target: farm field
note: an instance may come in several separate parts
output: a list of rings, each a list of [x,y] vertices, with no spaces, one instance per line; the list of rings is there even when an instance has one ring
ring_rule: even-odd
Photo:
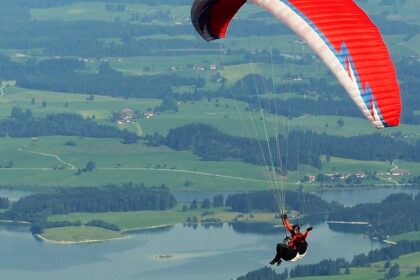
[[[175,151],[165,147],[149,147],[140,142],[136,144],[126,145],[115,139],[102,139],[57,136],[53,137],[25,138],[4,138],[0,140],[0,152],[3,162],[12,161],[14,165],[10,168],[0,168],[0,174],[2,178],[2,184],[22,187],[35,186],[101,186],[109,183],[120,184],[128,182],[141,183],[148,185],[158,185],[165,184],[172,189],[192,189],[230,191],[262,190],[271,188],[266,176],[266,167],[235,161],[203,161],[197,156],[187,151]],[[319,170],[306,165],[301,165],[297,171],[288,173],[287,188],[297,188],[299,180],[306,175],[316,175],[320,173],[354,173],[362,171],[385,173],[394,167],[389,162],[371,161],[361,161],[332,157],[329,162],[323,161],[323,169]],[[408,169],[416,176],[419,172],[416,163],[397,161],[398,166]],[[90,161],[95,162],[96,167],[94,171],[76,175],[77,170],[84,167]],[[395,180],[401,180],[409,176],[380,176],[384,179],[372,183],[387,185],[392,183],[385,178],[391,177]],[[318,186],[312,183],[303,185],[312,190]],[[65,145],[71,141],[72,145]]]
[[[160,101],[153,99],[128,99],[103,96],[95,96],[93,101],[87,100],[88,95],[31,90],[13,87],[4,89],[5,95],[0,97],[0,117],[7,118],[10,114],[11,109],[16,106],[25,110],[30,109],[36,117],[44,117],[48,114],[59,113],[73,113],[88,117],[94,116],[97,122],[112,125],[116,124],[110,121],[113,112],[126,108],[143,112],[160,105]],[[178,112],[162,112],[159,116],[149,119],[138,119],[138,125],[131,129],[144,135],[156,132],[166,135],[170,129],[194,122],[200,122],[209,124],[218,128],[223,132],[231,135],[256,138],[265,139],[265,134],[260,112],[247,112],[245,103],[231,99],[222,98],[217,99],[180,103]],[[339,116],[314,116],[309,114],[304,116],[289,119],[264,112],[264,120],[268,129],[268,136],[274,136],[276,131],[286,136],[288,130],[311,130],[317,133],[325,133],[333,135],[349,136],[376,133],[391,134],[400,133],[407,136],[407,141],[414,141],[420,138],[420,126],[403,124],[399,127],[382,130],[376,130],[365,119]],[[341,118],[344,122],[344,127],[338,127],[337,122]],[[40,105],[43,101],[47,104],[45,108]],[[131,127],[123,124],[120,128]],[[32,97],[36,103],[31,104]]]
[[[177,152],[164,147],[154,148],[145,146],[141,143],[129,145],[125,145],[114,139],[100,139],[69,137],[43,137],[35,139],[14,139],[6,138],[0,140],[2,144],[0,149],[3,159],[13,161],[13,167],[0,169],[3,184],[26,186],[99,186],[111,183],[121,184],[125,182],[144,183],[149,186],[165,184],[173,188],[185,188],[185,183],[189,182],[189,187],[200,189],[222,189],[226,188],[232,190],[256,189],[265,188],[267,184],[262,167],[235,161],[226,161],[220,162],[202,161],[196,156],[189,152]],[[95,161],[96,169],[92,172],[75,175],[78,168],[83,168],[90,161]],[[76,146],[65,146],[68,141],[74,142]]]
[[[78,2],[62,7],[56,7],[45,9],[31,9],[31,17],[36,20],[52,20],[56,19],[72,21],[88,20],[104,21],[108,21],[112,22],[116,20],[126,21],[130,20],[133,21],[133,15],[139,14],[143,16],[148,14],[151,15],[160,13],[164,15],[166,12],[171,14],[180,18],[186,18],[188,15],[188,10],[189,6],[175,5],[158,5],[153,7],[143,4],[130,4],[124,3],[124,9],[120,11],[113,5],[114,9],[110,8],[108,11],[106,8],[106,3],[101,3],[97,2],[89,3]],[[152,24],[174,24],[176,21],[169,22],[159,21],[155,20]]]

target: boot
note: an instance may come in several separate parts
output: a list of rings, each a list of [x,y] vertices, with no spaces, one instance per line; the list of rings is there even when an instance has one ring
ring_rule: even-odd
[[[277,266],[281,266],[280,265],[282,262],[281,258],[280,260],[277,261]]]

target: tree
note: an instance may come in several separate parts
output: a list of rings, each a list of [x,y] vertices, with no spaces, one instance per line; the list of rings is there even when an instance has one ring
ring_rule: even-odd
[[[9,208],[10,204],[10,203],[9,199],[4,197],[0,197],[0,209],[5,209]]]
[[[224,198],[222,194],[220,194],[213,197],[213,207],[215,208],[224,206]]]
[[[345,270],[344,274],[347,275],[349,275],[351,273],[349,267],[346,267]]]
[[[35,103],[35,97],[32,97],[31,101],[31,105],[34,105]]]
[[[35,224],[34,223],[31,227],[31,230],[32,234],[36,235],[37,234],[42,234],[44,233],[44,229],[42,225],[38,223]]]
[[[210,207],[210,200],[207,198],[203,200],[202,204],[202,208],[207,209],[211,208]]]
[[[344,125],[344,120],[340,119],[338,119],[337,122],[338,127],[343,127]]]
[[[193,210],[198,208],[198,205],[196,204],[198,204],[196,199],[195,199],[191,202],[190,207],[190,209]]]
[[[67,146],[72,146],[72,147],[76,146],[76,143],[73,141],[67,141],[63,144]]]
[[[138,136],[136,134],[132,133],[130,133],[127,131],[128,132],[124,134],[122,143],[125,144],[133,144],[138,142]]]
[[[390,279],[398,277],[400,275],[400,271],[398,263],[397,263],[393,265],[385,275],[385,279]]]
[[[85,168],[82,169],[83,172],[89,172],[93,171],[96,167],[96,163],[92,161],[88,161],[88,162],[85,167]]]
[[[47,106],[47,102],[46,101],[42,101],[42,108],[45,108]]]

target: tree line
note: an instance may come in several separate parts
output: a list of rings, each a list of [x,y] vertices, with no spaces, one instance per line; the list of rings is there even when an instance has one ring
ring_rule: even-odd
[[[28,88],[61,92],[79,93],[122,97],[129,98],[156,98],[161,99],[175,93],[171,88],[178,86],[191,86],[202,87],[204,83],[203,79],[199,77],[182,77],[177,75],[171,74],[136,76],[125,76],[122,72],[112,69],[106,61],[99,65],[98,73],[92,73],[80,71],[85,68],[85,64],[77,59],[73,58],[61,59],[52,59],[41,61],[36,61],[31,59],[24,63],[13,62],[10,58],[0,54],[0,62],[3,66],[0,70],[0,80],[15,80],[17,86]]]
[[[200,123],[193,123],[175,129],[171,129],[166,137],[156,134],[145,137],[151,145],[166,145],[171,148],[177,150],[189,150],[200,156],[204,160],[208,160],[219,161],[227,159],[231,159],[242,160],[253,164],[262,165],[271,164],[263,159],[270,159],[270,151],[274,154],[281,154],[281,162],[276,156],[273,160],[273,165],[277,167],[279,172],[283,172],[286,170],[296,170],[299,163],[304,164],[309,164],[316,167],[321,167],[320,155],[318,151],[312,147],[310,133],[303,137],[301,133],[290,133],[287,142],[285,137],[280,134],[278,142],[281,144],[278,146],[275,138],[270,139],[270,142],[262,141],[259,144],[256,139],[232,136],[224,133],[209,125]],[[277,150],[277,147],[281,148],[281,152]],[[283,166],[283,170],[280,170],[280,166]],[[295,152],[299,149],[299,153]]]
[[[233,136],[227,134],[210,125],[199,123],[193,123],[169,130],[167,137],[157,134],[145,136],[148,143],[153,146],[164,145],[176,150],[189,150],[206,160],[218,161],[230,159],[235,159],[258,165],[272,165],[264,159],[270,159],[270,154],[281,155],[280,159],[276,156],[273,160],[273,164],[279,173],[284,173],[290,170],[296,170],[299,164],[308,164],[321,169],[320,155],[333,156],[361,160],[368,160],[391,161],[395,159],[402,159],[416,162],[420,161],[420,141],[410,145],[397,135],[388,136],[377,133],[366,135],[353,136],[349,137],[320,134],[310,131],[291,131],[287,138],[279,134],[278,141],[272,137],[269,142],[250,138]]]
[[[305,77],[300,81],[294,81],[291,83],[287,78],[290,73],[284,76],[282,80],[276,83],[274,90],[272,79],[258,74],[253,75],[249,74],[238,81],[232,86],[233,96],[230,91],[224,94],[225,96],[241,100],[250,104],[252,110],[259,110],[261,108],[271,113],[285,116],[289,118],[298,117],[306,114],[313,115],[329,115],[359,117],[364,118],[357,106],[353,105],[353,102],[343,88],[329,72],[325,78],[315,78]],[[420,108],[420,103],[417,97],[420,87],[420,78],[417,74],[417,70],[420,66],[420,62],[414,59],[403,57],[395,60],[396,67],[400,84],[402,102],[404,106],[402,113],[402,122],[412,124],[420,124],[420,115],[416,113]],[[289,92],[298,93],[299,97],[291,97],[286,100],[269,98],[264,97],[264,94],[274,92]],[[255,54],[253,59],[264,60],[267,55],[263,50],[259,53]],[[299,64],[299,60],[296,60],[292,63]],[[311,63],[306,58],[304,63]],[[306,95],[313,98],[304,98]]]
[[[239,277],[236,279],[246,280],[275,279],[275,280],[302,277],[329,276],[336,275],[351,274],[350,267],[367,267],[376,262],[393,260],[403,255],[420,251],[420,241],[408,241],[404,240],[392,246],[370,251],[368,254],[355,255],[350,263],[342,258],[334,259],[323,260],[316,264],[298,265],[291,269],[289,274],[287,268],[282,274],[277,274],[273,269],[266,267],[250,272],[244,276]],[[395,276],[397,271],[397,266],[389,266],[389,271],[385,273],[385,276]],[[411,275],[416,275],[418,268]]]
[[[279,213],[278,202],[271,191],[255,191],[257,192],[233,194],[228,196],[226,200],[226,205],[231,207],[232,211],[246,213],[257,210]],[[285,191],[284,194],[285,207],[288,209],[292,209],[300,212],[314,214],[324,214],[336,211],[342,208],[342,206],[336,203],[328,203],[317,196],[303,191]]]
[[[137,142],[137,135],[125,129],[121,130],[115,127],[97,124],[92,118],[84,118],[80,115],[64,113],[58,114],[49,114],[44,118],[38,118],[33,115],[31,110],[29,109],[24,110],[18,107],[13,107],[9,118],[0,120],[0,137],[32,137],[56,135],[76,136],[80,136],[98,138],[116,138],[131,139],[135,138]]]
[[[371,226],[369,228],[367,233],[372,237],[378,237],[385,240],[388,235],[395,235],[407,232],[420,230],[420,193],[414,197],[411,195],[400,193],[402,194],[393,194],[387,197],[379,203],[371,203],[359,204],[350,208],[341,208],[329,214],[329,220],[344,221],[367,221]]]
[[[43,234],[45,229],[49,228],[68,227],[74,226],[77,227],[83,226],[98,227],[114,231],[120,231],[121,229],[117,226],[111,223],[98,219],[94,219],[83,224],[80,220],[72,222],[73,221],[54,221],[40,222],[36,223],[31,226],[31,230],[32,234]]]
[[[0,209],[8,209],[10,205],[10,200],[8,198],[4,197],[0,197]]]
[[[166,210],[172,208],[176,205],[176,200],[166,187],[147,188],[143,186],[137,186],[130,184],[126,184],[120,187],[113,185],[108,185],[101,188],[89,187],[59,188],[50,193],[46,193],[32,194],[21,198],[17,201],[11,204],[10,209],[5,212],[0,214],[1,219],[21,221],[27,221],[33,223],[45,222],[47,217],[52,215],[73,213],[74,212],[121,212],[151,210]]]

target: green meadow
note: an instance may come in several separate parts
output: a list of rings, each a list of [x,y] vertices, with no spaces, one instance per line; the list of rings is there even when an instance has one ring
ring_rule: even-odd
[[[420,231],[415,231],[413,232],[409,232],[398,235],[393,236],[388,239],[395,242],[398,242],[402,240],[420,240]]]
[[[183,212],[179,206],[174,209],[163,211],[146,211],[124,212],[89,213],[73,213],[65,215],[57,215],[49,217],[49,221],[81,221],[82,223],[86,223],[94,219],[99,219],[116,225],[123,231],[131,230],[150,227],[162,226],[185,222],[188,217],[194,217],[199,216],[203,213],[202,209],[196,210],[190,210]]]
[[[4,89],[4,96],[0,97],[0,117],[3,118],[10,116],[10,112],[13,107],[17,106],[23,109],[30,109],[36,117],[44,117],[48,114],[67,113],[72,113],[79,114],[85,117],[92,117],[94,114],[96,121],[103,122],[109,122],[113,112],[118,111],[124,108],[131,108],[134,110],[145,111],[149,108],[152,108],[160,104],[160,100],[150,99],[131,99],[117,98],[106,96],[95,96],[93,101],[88,100],[89,95],[83,94],[76,94],[55,92],[35,90],[20,88],[9,87]],[[46,101],[46,107],[42,106],[42,101]],[[34,98],[34,104],[31,103]]]
[[[84,226],[82,227],[64,227],[52,228],[46,229],[42,236],[44,238],[57,242],[69,243],[74,242],[87,242],[91,241],[104,240],[123,237],[121,233],[100,228],[96,227],[90,227]]]
[[[203,161],[192,153],[174,151],[165,147],[154,148],[145,146],[142,142],[130,145],[122,145],[118,139],[98,139],[56,136],[56,137],[22,138],[0,138],[0,161],[13,161],[13,167],[8,169],[0,169],[1,183],[19,186],[99,186],[109,183],[142,182],[148,185],[159,185],[163,183],[173,188],[184,188],[187,181],[193,189],[243,190],[266,189],[268,185],[265,167],[234,161],[223,161],[219,162]],[[364,119],[334,116],[317,116],[307,115],[291,119],[266,113],[247,111],[245,103],[229,99],[221,98],[196,102],[179,103],[177,112],[163,112],[158,116],[148,119],[140,119],[135,123],[118,125],[121,129],[126,128],[140,135],[158,133],[167,134],[170,129],[194,122],[200,122],[210,124],[231,135],[255,138],[262,140],[280,133],[286,135],[292,130],[310,130],[320,133],[348,136],[378,132],[388,134],[399,132],[407,136],[407,141],[414,141],[419,138],[418,126],[404,125],[398,128],[377,131]],[[35,116],[42,117],[52,113],[73,113],[88,117],[94,116],[97,122],[109,125],[116,125],[111,120],[112,112],[127,108],[143,112],[160,104],[160,100],[142,99],[127,99],[102,96],[95,96],[93,101],[87,100],[87,95],[30,90],[8,86],[0,98],[0,116],[7,119],[13,106],[18,106],[24,109],[31,109]],[[385,172],[392,168],[389,162],[376,162],[331,158],[330,162],[324,162],[323,169],[319,170],[303,165],[295,172],[291,172],[288,177],[288,187],[295,188],[299,180],[305,175],[315,175],[319,173],[368,171]],[[420,173],[417,163],[398,162],[399,167],[410,170],[413,176]],[[78,168],[83,168],[88,161],[95,161],[96,169],[92,172],[75,175]],[[337,122],[338,118],[344,121],[344,127],[338,127]],[[64,145],[70,141],[75,142],[75,146]],[[388,179],[377,183],[391,183]],[[40,106],[45,100],[47,107]],[[406,178],[402,175],[398,180]],[[309,189],[315,187],[310,184]]]
[[[173,5],[161,5],[153,6],[141,4],[130,4],[124,3],[124,11],[119,11],[115,10],[111,11],[106,9],[106,3],[93,2],[89,3],[77,2],[67,6],[38,9],[31,9],[31,16],[33,20],[55,20],[57,19],[71,21],[91,20],[102,21],[126,21],[137,22],[133,19],[133,15],[138,15],[142,17],[146,15],[158,15],[168,13],[180,19],[177,20],[185,20],[189,13],[189,6]],[[159,24],[163,25],[174,24],[178,21],[174,20],[172,21],[162,21],[157,17],[151,24]],[[114,7],[118,5],[118,2],[112,3]]]
[[[350,268],[350,274],[344,276],[344,268],[341,272],[341,275],[327,276],[322,276],[300,277],[293,279],[300,280],[308,280],[306,279],[315,280],[378,280],[383,279],[386,272],[383,268],[385,262],[377,262],[379,263],[372,264],[371,267],[363,268]],[[396,259],[391,261],[391,266],[398,262],[400,269],[400,276],[391,279],[400,280],[420,280],[420,275],[412,275],[416,270],[420,263],[420,253],[414,253],[410,254],[404,255]]]
[[[56,137],[22,138],[6,138],[0,139],[1,162],[13,162],[13,166],[9,168],[0,168],[0,175],[2,179],[2,184],[17,186],[24,188],[31,186],[49,187],[56,186],[101,186],[109,183],[120,184],[128,182],[141,183],[148,185],[158,185],[165,184],[172,189],[179,189],[233,191],[263,190],[271,188],[270,182],[266,167],[235,161],[203,161],[197,156],[187,151],[175,151],[165,147],[148,147],[142,142],[135,144],[125,145],[116,139],[98,139],[75,137],[54,136]],[[319,170],[307,165],[301,165],[297,171],[289,173],[286,188],[297,188],[302,177],[306,175],[315,175],[322,173],[373,171],[384,174],[393,167],[389,162],[371,161],[362,161],[331,157],[329,163],[323,158],[323,169]],[[396,163],[400,168],[409,169],[413,176],[419,173],[416,163],[400,161]],[[77,169],[85,166],[89,160],[97,163],[94,171],[76,175]],[[375,184],[391,184],[387,177],[400,181],[410,177],[402,176],[381,175],[384,180],[371,182]],[[305,184],[306,187],[312,190],[317,188],[318,184]],[[67,146],[67,142],[73,142],[75,146]]]
[[[152,134],[156,132],[166,135],[170,129],[194,122],[200,122],[209,124],[219,128],[222,132],[232,135],[254,138],[265,139],[264,122],[269,137],[280,133],[285,135],[291,130],[307,130],[334,135],[348,136],[373,133],[377,132],[385,134],[402,133],[407,141],[413,141],[420,139],[419,126],[413,125],[401,125],[400,127],[381,130],[376,130],[366,119],[337,116],[318,116],[310,114],[290,119],[265,112],[250,112],[246,110],[247,104],[231,99],[222,98],[216,99],[182,103],[178,104],[179,112],[162,112],[159,116],[149,119],[139,119],[136,124],[120,125],[119,128],[127,128],[141,135]],[[103,96],[95,96],[93,101],[88,100],[88,95],[31,90],[13,87],[4,88],[5,95],[0,97],[0,118],[7,118],[10,114],[12,107],[17,106],[25,110],[30,109],[36,117],[43,117],[52,113],[73,113],[88,117],[94,116],[97,122],[112,125],[117,125],[111,121],[112,112],[127,108],[143,112],[158,106],[161,101],[152,99],[128,99]],[[339,118],[345,122],[343,128],[336,125]],[[46,107],[42,106],[42,101],[46,101]],[[34,104],[30,103],[34,97]]]
[[[138,229],[146,228],[167,226],[186,222],[188,218],[192,218],[196,217],[199,221],[207,219],[216,219],[222,222],[228,222],[237,219],[245,221],[259,221],[274,222],[276,221],[274,213],[253,213],[252,216],[248,214],[242,214],[237,212],[233,212],[225,208],[215,208],[211,209],[210,213],[206,213],[205,209],[183,210],[180,204],[172,210],[158,211],[144,211],[122,212],[88,213],[72,213],[64,215],[55,215],[48,218],[48,221],[54,222],[55,221],[81,221],[82,223],[86,223],[94,219],[99,219],[112,224],[116,225],[121,229],[121,233],[124,233]],[[86,227],[73,227],[76,232],[78,228],[82,231],[84,231]],[[57,233],[57,237],[60,233],[60,232]]]
[[[158,185],[165,184],[175,189],[186,188],[184,183],[189,182],[189,187],[194,189],[239,190],[265,189],[268,183],[264,176],[265,168],[237,161],[227,161],[217,162],[200,160],[197,156],[189,152],[178,152],[165,147],[147,147],[141,142],[127,146],[114,139],[99,139],[56,136],[58,137],[22,138],[17,139],[9,138],[0,139],[0,153],[3,161],[13,161],[13,168],[0,168],[0,175],[2,179],[2,184],[22,186],[99,186],[111,183],[121,184],[126,182],[141,183],[148,185]],[[75,175],[78,168],[83,168],[88,161],[95,161],[96,169],[91,172]],[[76,146],[66,146],[65,142],[74,142]]]

